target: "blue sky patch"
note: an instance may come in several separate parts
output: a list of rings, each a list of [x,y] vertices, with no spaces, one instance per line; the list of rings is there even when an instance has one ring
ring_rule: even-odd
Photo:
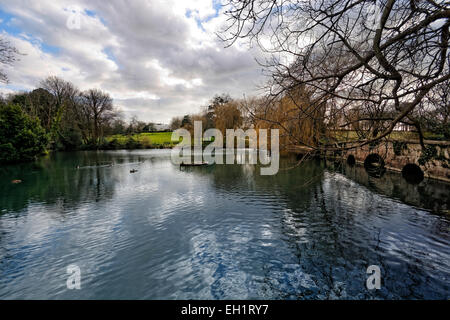
[[[220,9],[221,9],[222,5],[220,1],[221,0],[212,0],[213,4],[213,7],[215,11],[215,13],[203,19],[198,19],[200,18],[195,17],[196,23],[197,21],[197,26],[204,31],[206,31],[205,30],[202,25],[202,23],[207,22],[212,19],[218,17]],[[187,8],[185,15],[187,18],[191,18],[192,16],[192,10],[188,9]]]
[[[14,15],[11,14],[1,9],[0,10],[0,21],[1,19],[0,28],[0,32],[5,32],[12,36],[29,42],[37,46],[45,53],[54,55],[60,52],[61,48],[47,44],[43,42],[39,39],[30,34],[24,33],[21,29],[14,25]]]
[[[16,36],[20,35],[21,31],[20,29],[14,26],[13,20],[14,16],[4,11],[0,8],[0,21],[1,19],[0,27],[0,31],[2,31],[6,32],[11,35]]]

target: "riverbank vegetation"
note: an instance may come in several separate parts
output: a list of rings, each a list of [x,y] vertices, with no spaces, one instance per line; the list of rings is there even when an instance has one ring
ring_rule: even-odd
[[[45,131],[40,124],[38,119],[32,118],[23,111],[19,106],[11,104],[7,105],[0,105],[0,163],[7,163],[33,160],[35,156],[44,152],[48,141],[48,137]]]
[[[0,149],[2,153],[0,163],[28,161],[46,151],[57,150],[55,151],[86,149],[154,148],[171,147],[170,138],[167,133],[154,133],[155,129],[154,124],[141,121],[134,117],[128,122],[123,121],[120,111],[113,105],[113,100],[108,93],[99,89],[89,89],[82,92],[71,83],[60,78],[52,76],[41,81],[38,88],[31,91],[12,94],[5,97],[0,97],[1,125]]]
[[[225,12],[228,22],[220,37],[229,47],[237,42],[248,41],[262,50],[268,56],[260,63],[270,77],[266,89],[267,95],[263,104],[253,106],[249,113],[269,127],[276,127],[283,131],[288,143],[309,148],[316,151],[346,148],[345,142],[351,142],[352,149],[387,138],[397,131],[415,131],[423,148],[427,132],[442,139],[450,139],[449,114],[450,62],[449,55],[450,13],[448,5],[431,1],[370,1],[327,0],[311,2],[255,0],[245,1],[229,0],[224,3],[230,9]],[[354,132],[348,138],[336,133],[342,130]]]
[[[130,135],[120,134],[111,135],[106,138],[106,142],[100,147],[103,149],[108,149],[112,150],[119,149],[138,149],[161,148],[171,148],[178,143],[171,140],[172,132],[144,132],[142,133],[134,134]]]
[[[220,35],[226,46],[245,40],[260,48],[267,56],[260,64],[270,78],[265,88],[266,94],[260,97],[231,102],[227,99],[216,99],[200,114],[174,119],[171,123],[189,129],[194,118],[201,119],[208,129],[211,119],[215,126],[225,123],[230,128],[237,126],[280,130],[280,143],[282,148],[299,147],[319,153],[329,150],[339,150],[376,144],[383,140],[418,140],[424,149],[426,139],[450,140],[450,73],[449,44],[450,12],[448,6],[432,2],[403,2],[387,1],[375,4],[370,0],[353,3],[346,0],[320,1],[320,6],[310,2],[255,0],[245,1],[229,0],[225,2],[229,9],[225,13],[228,23]],[[240,116],[231,111],[231,103],[241,112]],[[222,109],[224,115],[215,118]]]
[[[201,121],[203,131],[212,128],[218,128],[225,137],[226,129],[235,129],[240,128],[245,130],[250,128],[261,129],[280,129],[280,145],[281,149],[287,150],[294,146],[306,146],[314,151],[329,145],[339,146],[343,143],[353,142],[358,143],[367,138],[371,131],[373,123],[369,119],[363,123],[344,124],[348,119],[344,117],[334,117],[331,122],[327,117],[327,107],[311,109],[312,94],[301,90],[301,92],[291,93],[278,99],[270,99],[266,97],[252,97],[244,99],[234,99],[227,94],[216,95],[203,107],[201,112],[173,118],[170,124],[171,131],[180,128],[187,129],[193,135],[194,121]],[[417,116],[420,130],[411,125],[400,125],[387,135],[384,139],[399,141],[450,140],[450,124],[448,120],[450,113],[443,104],[446,100],[436,101],[434,112],[430,113],[425,113]]]
[[[203,130],[218,128],[224,135],[226,129],[280,129],[280,148],[303,147],[314,152],[352,148],[375,144],[384,139],[405,140],[418,139],[424,149],[426,139],[450,140],[450,61],[449,56],[450,14],[447,6],[432,1],[420,2],[404,2],[386,1],[380,4],[380,16],[371,11],[373,1],[365,0],[350,4],[347,0],[321,1],[320,7],[308,2],[297,3],[287,0],[280,3],[267,0],[238,1],[229,0],[225,3],[230,9],[224,12],[228,19],[227,27],[219,33],[225,44],[230,46],[240,39],[248,40],[259,47],[270,58],[260,63],[269,77],[265,93],[258,97],[234,99],[227,94],[217,95],[198,112],[173,118],[169,129],[185,128],[193,133],[194,121],[202,121]],[[108,93],[98,89],[81,91],[68,81],[55,77],[47,77],[36,90],[7,96],[1,103],[12,111],[17,105],[30,122],[36,121],[45,133],[45,138],[36,138],[40,143],[35,152],[42,152],[41,144],[47,138],[47,150],[100,149],[172,147],[168,134],[153,134],[154,125],[134,118],[128,123],[124,121]],[[1,41],[0,46],[5,47],[2,63],[12,63],[17,51]],[[5,139],[2,146],[6,151],[10,147]],[[0,72],[0,80],[6,77]]]

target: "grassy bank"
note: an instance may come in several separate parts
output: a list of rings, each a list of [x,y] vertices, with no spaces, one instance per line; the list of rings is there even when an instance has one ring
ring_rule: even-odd
[[[121,134],[108,136],[100,147],[100,149],[110,150],[121,149],[148,149],[173,148],[178,142],[171,142],[172,132],[153,132],[151,133],[142,133],[130,135],[125,135]],[[417,132],[393,132],[387,137],[393,140],[418,140],[419,138]],[[335,132],[336,139],[343,141],[348,141],[357,140],[358,137],[355,131],[348,130],[344,130]],[[436,140],[445,140],[443,136],[436,135],[426,132],[424,135],[425,139]],[[205,146],[210,142],[204,141]],[[246,145],[248,148],[248,141],[246,141]]]
[[[120,134],[107,137],[102,149],[141,149],[164,148],[171,148],[177,144],[177,142],[172,142],[171,140],[172,132],[154,132],[152,133],[143,133],[131,135],[122,135]]]

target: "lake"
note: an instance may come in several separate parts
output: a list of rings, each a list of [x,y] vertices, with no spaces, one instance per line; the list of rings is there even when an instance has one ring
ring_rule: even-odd
[[[370,177],[363,168],[312,160],[273,176],[260,176],[258,165],[216,165],[205,167],[180,168],[170,162],[170,150],[139,150],[130,151],[54,153],[33,163],[0,167],[0,299],[317,299],[450,299],[450,189],[448,184],[427,180],[415,185],[407,183],[400,174],[387,172],[380,178]],[[366,285],[368,265],[378,265],[381,270],[381,289],[368,291]],[[74,264],[80,268],[81,290],[68,290],[66,283],[68,278],[67,267]],[[293,166],[295,159],[283,157],[280,168]],[[23,180],[18,185],[10,182],[15,179]]]

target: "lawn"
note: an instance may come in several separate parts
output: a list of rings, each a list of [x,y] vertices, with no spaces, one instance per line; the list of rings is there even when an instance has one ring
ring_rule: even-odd
[[[117,144],[124,147],[128,144],[130,144],[130,140],[134,141],[135,144],[140,144],[144,148],[150,148],[171,147],[177,143],[171,141],[172,132],[153,132],[151,133],[143,133],[131,135],[129,136],[120,134],[107,137],[107,141],[111,142],[115,139]]]
[[[173,148],[178,142],[171,142],[172,132],[153,132],[151,133],[144,133],[129,135],[124,135],[120,134],[107,137],[107,144],[103,147],[106,149],[139,149],[162,148]],[[387,137],[393,140],[418,140],[418,134],[415,132],[402,132],[394,131]],[[335,133],[339,141],[346,141],[357,140],[357,135],[355,131],[343,130]],[[442,137],[426,132],[424,135],[425,139],[436,140],[442,140]]]

